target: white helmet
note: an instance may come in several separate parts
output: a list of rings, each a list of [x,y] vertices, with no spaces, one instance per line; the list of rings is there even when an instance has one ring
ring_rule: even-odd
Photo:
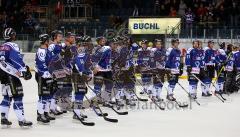
[[[13,35],[16,35],[16,31],[12,28],[7,28],[4,30],[3,37],[6,41],[7,40],[11,39]]]

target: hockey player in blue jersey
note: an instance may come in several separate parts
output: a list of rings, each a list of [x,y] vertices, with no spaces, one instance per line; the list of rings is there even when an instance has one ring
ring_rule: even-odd
[[[151,57],[150,66],[152,70],[153,78],[153,83],[152,100],[158,101],[157,102],[162,101],[164,100],[160,98],[160,93],[161,95],[163,85],[164,83],[164,79],[166,72],[165,73],[166,56],[166,51],[162,44],[162,41],[158,39],[156,39],[154,43],[154,47],[151,50]]]
[[[223,44],[220,44],[220,49],[217,49],[216,52],[216,62],[215,67],[217,74],[218,77],[216,78],[218,78],[216,84],[215,94],[223,94],[224,86],[225,79],[226,75],[225,74],[225,70],[221,68],[224,68],[226,64],[227,58],[227,56],[225,50],[225,43],[221,43]]]
[[[116,61],[115,61],[118,67],[119,67],[117,75],[117,87],[116,102],[118,106],[123,106],[123,99],[122,99],[125,95],[126,99],[126,105],[134,106],[136,105],[135,100],[135,93],[134,95],[135,89],[135,81],[134,70],[134,66],[136,62],[134,62],[134,51],[136,51],[138,47],[138,45],[131,43],[127,40],[130,39],[126,37],[123,37],[119,38],[119,56]]]
[[[111,57],[111,48],[108,46],[106,46],[106,39],[103,37],[99,37],[97,40],[98,45],[93,49],[92,59],[93,63],[94,82],[94,90],[98,98],[98,101],[102,102],[105,106],[111,106],[111,95],[113,86],[112,77]],[[104,92],[101,92],[103,84],[105,85],[105,89]]]
[[[199,79],[195,78],[200,76],[201,69],[204,64],[203,65],[202,57],[202,53],[200,48],[199,50],[199,41],[195,40],[194,42],[193,40],[193,47],[188,49],[187,52],[186,59],[185,63],[186,63],[188,75],[189,87],[189,93],[191,97],[191,98],[196,99],[197,97],[197,88],[198,80]]]
[[[151,49],[152,48],[148,47],[148,41],[146,40],[142,40],[141,43],[141,48],[138,49],[138,55],[137,66],[137,70],[141,73],[141,77],[143,85],[144,91],[140,92],[140,94],[144,94],[146,93],[151,94],[152,92],[152,87],[151,83],[152,77],[150,66],[150,59]]]
[[[82,119],[86,118],[86,116],[83,112],[83,99],[85,95],[87,92],[87,85],[86,85],[92,78],[92,74],[93,76],[91,69],[90,69],[92,65],[90,53],[88,51],[91,46],[91,37],[87,36],[84,36],[77,38],[77,52],[76,57],[75,55],[72,63],[73,67],[72,81],[74,85],[74,98],[73,105],[74,119]]]
[[[66,72],[66,75],[64,77],[56,79],[57,83],[57,84],[59,88],[56,93],[57,100],[57,104],[63,113],[66,113],[68,109],[69,111],[71,108],[71,96],[73,87],[72,86],[71,78],[71,74],[73,66],[72,63],[73,59],[77,54],[77,48],[75,44],[76,35],[75,34],[71,32],[67,32],[65,36],[65,41],[61,44],[63,45],[62,50],[60,53],[60,61],[62,64],[62,68],[60,68],[61,71],[61,69]],[[55,70],[59,70],[59,68],[55,68],[57,69]]]
[[[172,39],[171,43],[171,47],[167,49],[166,54],[167,58],[166,63],[166,68],[170,70],[170,74],[168,84],[169,82],[168,90],[167,99],[171,101],[176,101],[176,100],[173,95],[175,93],[173,93],[176,83],[178,83],[179,76],[181,75],[180,69],[180,58],[181,52],[178,47],[179,45],[179,40],[177,39]]]
[[[205,74],[203,80],[203,84],[204,82],[205,86],[203,86],[202,95],[204,97],[208,97],[212,95],[211,93],[210,95],[210,87],[212,80],[215,76],[215,68],[216,58],[215,60],[216,52],[214,48],[213,50],[214,46],[214,42],[210,40],[209,42],[208,40],[208,46],[204,48],[204,62],[205,68],[204,66]]]
[[[240,51],[239,45],[234,45],[234,50],[237,51],[233,53],[234,63],[234,72],[235,70],[234,74],[234,78],[233,81],[232,81],[234,85],[232,85],[234,86],[230,88],[232,88],[229,92],[231,93],[238,92],[238,91],[240,88],[240,53],[239,49]]]
[[[239,89],[236,86],[236,76],[235,59],[234,55],[238,52],[239,52],[239,47],[236,45],[229,44],[227,47],[227,54],[228,60],[227,60],[225,69],[226,73],[226,79],[224,87],[225,88],[224,93],[232,93],[237,89]]]
[[[3,43],[0,47],[0,72],[1,78],[0,78],[2,86],[2,91],[3,99],[0,105],[1,119],[1,125],[4,126],[9,126],[13,124],[8,120],[9,111],[12,100],[14,101],[13,106],[13,108],[16,114],[18,122],[21,127],[27,126],[31,126],[33,122],[27,121],[26,120],[24,115],[23,98],[23,89],[22,84],[19,77],[23,77],[26,81],[27,80],[31,79],[32,76],[29,67],[25,65],[25,64],[20,53],[20,49],[18,45],[14,42],[16,39],[16,32],[11,28],[5,28],[3,35],[4,40],[5,38],[5,43]]]
[[[62,42],[63,36],[62,32],[58,30],[55,30],[51,32],[51,36],[52,42],[49,46],[48,49],[50,53],[50,55],[49,70],[50,73],[53,77],[55,79],[61,78],[66,76],[66,72],[63,68],[62,70],[62,59],[60,54],[62,51],[65,45],[64,46]],[[54,87],[53,92],[51,92],[50,110],[51,113],[55,115],[60,115],[63,113],[59,110],[57,110],[56,99],[56,93],[58,89],[61,85],[57,83],[56,79],[54,82]]]
[[[36,53],[35,64],[36,69],[35,78],[38,84],[38,94],[39,98],[37,106],[37,121],[44,123],[49,123],[51,119],[52,120],[54,120],[56,119],[49,114],[50,110],[50,102],[53,83],[52,75],[49,72],[48,67],[50,59],[50,52],[48,51],[49,41],[49,35],[47,34],[41,34],[39,37],[40,41],[40,45],[41,44]]]

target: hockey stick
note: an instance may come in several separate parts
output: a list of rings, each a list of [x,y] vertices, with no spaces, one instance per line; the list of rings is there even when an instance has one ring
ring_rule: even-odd
[[[148,99],[144,99],[139,97],[136,93],[137,92],[133,92],[135,96],[136,96],[139,101],[146,102],[148,101]],[[102,79],[106,80],[110,82],[115,82],[119,87],[119,82],[118,81],[105,78]]]
[[[73,110],[73,112],[76,116],[77,118],[83,125],[88,126],[94,126],[96,124],[93,122],[87,122],[83,119],[85,118],[80,118]]]
[[[195,74],[190,74],[193,76],[203,85],[206,87],[208,86],[200,80]],[[224,100],[226,99],[222,99],[210,90],[211,93],[213,94],[220,100],[224,103]],[[214,84],[212,82],[212,85],[216,88]]]
[[[180,107],[183,108],[188,107],[188,104],[184,104],[184,105],[181,104],[176,100],[173,101]],[[165,86],[163,82],[162,84],[167,91],[168,93],[168,90],[166,86]]]
[[[144,93],[148,95],[149,99],[161,110],[165,110],[165,108],[160,106],[156,101],[151,98],[150,97],[148,93],[146,92],[148,91],[146,91],[142,89],[142,91],[144,91]],[[140,82],[136,79],[137,82],[143,87],[142,83]],[[135,82],[133,79],[129,78],[130,79],[134,82]]]
[[[174,101],[178,106],[183,108],[188,107],[188,104],[183,104],[185,105],[180,104],[177,100],[174,100]],[[166,87],[162,81],[159,81],[164,87],[167,91],[168,93],[169,91],[167,87]],[[160,78],[157,74],[157,78],[160,79]]]
[[[113,111],[119,115],[127,115],[129,113],[127,111],[123,112],[120,112],[116,110],[113,106],[107,106],[107,107],[112,109]],[[87,87],[89,88],[95,93],[94,91],[96,90],[91,87],[86,83]]]
[[[187,93],[191,100],[194,100],[200,107],[200,104],[196,99],[192,98],[188,91],[178,82],[176,83]]]
[[[224,64],[219,71],[218,73],[217,71],[217,76],[214,82],[212,82],[213,85],[216,84],[216,83],[220,76],[225,67]],[[228,62],[232,56],[233,55],[232,52],[228,54],[230,55],[227,56],[227,58],[225,62]],[[229,97],[229,93],[227,90],[226,92]],[[224,99],[226,99],[222,97],[222,95],[219,95]]]
[[[100,111],[100,115],[97,116],[100,116],[101,115],[104,119],[105,120],[109,122],[117,123],[119,121],[117,119],[107,118],[109,117],[105,116],[105,112],[104,114],[103,112],[99,106],[100,105],[96,104],[97,106],[96,107],[93,105],[89,105],[93,108],[94,112],[96,112],[96,108]],[[92,103],[89,98],[85,95],[86,100],[91,104],[92,104]],[[85,83],[88,88],[89,88],[94,92],[90,86],[86,83]]]
[[[219,71],[215,81],[214,80],[214,85],[216,83],[222,71],[223,71],[225,66],[223,65]],[[232,51],[227,57],[226,61],[227,63],[232,55]]]

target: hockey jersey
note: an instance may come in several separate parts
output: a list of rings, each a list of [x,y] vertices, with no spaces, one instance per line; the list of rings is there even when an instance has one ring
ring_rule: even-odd
[[[238,51],[233,54],[234,61],[234,65],[236,69],[236,70],[240,71],[240,52]]]
[[[227,58],[228,58],[226,64],[225,70],[229,72],[233,71],[234,67],[234,62],[235,64],[234,58],[234,54],[238,52],[237,51],[233,51],[230,53],[229,54]]]
[[[111,71],[112,67],[111,69],[111,50],[109,46],[99,46],[98,44],[98,46],[94,48],[92,57],[93,65],[93,66],[98,68],[100,72],[101,71]]]
[[[49,45],[48,49],[51,53],[51,58],[53,58],[59,55],[64,47],[65,47],[65,44],[64,43],[60,43],[56,44],[57,43],[53,43]]]
[[[223,49],[219,49],[217,50],[216,51],[216,65],[221,65],[221,63],[225,63],[226,59],[227,61],[227,56],[225,51]]]
[[[118,62],[120,68],[121,66],[121,69],[126,70],[135,65],[136,64],[136,60],[134,58],[134,54],[136,53],[136,49],[134,48],[137,48],[131,45],[130,47],[124,46],[120,48],[119,53],[119,57]]]
[[[180,74],[180,60],[181,52],[178,48],[174,48],[170,47],[172,48],[168,48],[166,52],[167,58],[166,64],[166,68],[169,68],[170,69],[172,74]]]
[[[50,52],[47,50],[49,49],[39,48],[38,49],[35,56],[35,62],[36,72],[38,72],[39,76],[43,76],[44,73],[49,73],[48,67],[50,60]]]
[[[205,65],[215,65],[216,61],[215,55],[216,57],[216,51],[215,50],[208,47],[207,47],[205,48],[204,49],[204,61]]]
[[[137,63],[141,70],[144,70],[142,71],[150,69],[150,65],[151,61],[150,63],[151,59],[150,61],[151,47],[150,49],[149,47],[145,49],[141,48],[138,50],[138,58]]]
[[[12,66],[14,68],[21,72],[26,71],[25,62],[24,64],[23,59],[20,53],[20,49],[18,45],[15,43],[11,42],[7,42],[3,44],[0,47],[0,60],[5,62]]]
[[[166,50],[162,48],[153,48],[151,49],[150,58],[151,56],[150,63],[150,67],[152,68],[156,68],[161,69],[165,68],[166,60]]]
[[[79,53],[78,55],[74,57],[73,62],[74,67],[75,67],[78,72],[83,74],[88,75],[92,74],[92,73],[91,69],[90,69],[92,65],[91,60],[91,58],[89,54],[83,53]]]
[[[192,68],[192,72],[191,73],[199,74],[200,72],[200,68],[204,65],[202,59],[202,53],[200,49],[194,48],[189,48],[187,51],[185,62],[186,66],[190,66]]]

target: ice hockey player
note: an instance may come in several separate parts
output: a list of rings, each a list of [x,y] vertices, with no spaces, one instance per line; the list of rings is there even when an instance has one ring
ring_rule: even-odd
[[[119,51],[119,56],[116,61],[119,68],[117,75],[117,85],[116,104],[119,106],[123,106],[124,102],[123,101],[124,95],[126,98],[126,105],[132,106],[131,107],[136,105],[135,100],[135,93],[134,95],[135,89],[135,84],[134,67],[133,52],[137,45],[133,45],[129,43],[128,42],[128,38],[126,37],[119,37],[120,46]]]
[[[138,65],[137,67],[140,73],[141,73],[141,77],[143,85],[143,89],[144,88],[142,92],[140,92],[140,94],[144,94],[146,93],[150,95],[152,94],[152,84],[151,86],[152,76],[150,66],[150,59],[151,49],[152,48],[148,47],[148,41],[144,39],[144,40],[141,41],[141,48],[138,49],[138,56],[137,65]]]
[[[62,59],[60,54],[62,51],[64,47],[64,46],[62,43],[63,35],[61,31],[59,30],[55,30],[51,32],[51,36],[52,42],[49,46],[48,49],[50,53],[49,71],[50,73],[53,77],[55,79],[59,78],[64,77],[66,76],[66,72],[63,68],[62,63]],[[51,92],[50,109],[50,113],[51,113],[57,116],[62,114],[64,113],[57,109],[56,100],[56,93],[59,87],[57,87],[62,85],[58,84],[56,80],[54,80],[54,82],[53,91]]]
[[[166,54],[167,58],[166,63],[166,69],[170,69],[170,74],[168,82],[169,83],[168,87],[168,91],[167,98],[169,101],[176,101],[176,100],[173,95],[175,94],[173,92],[175,87],[178,82],[179,76],[181,75],[180,70],[180,58],[181,52],[178,47],[179,45],[179,40],[177,39],[172,39],[171,42],[171,47],[167,49]]]
[[[50,57],[50,53],[48,50],[49,42],[49,38],[50,38],[48,34],[41,34],[39,37],[40,41],[40,45],[41,44],[37,51],[35,61],[36,65],[36,69],[35,78],[38,84],[38,94],[39,98],[37,106],[37,121],[41,122],[45,124],[50,122],[50,120],[54,120],[56,119],[49,114],[50,108],[50,102],[53,83],[52,75],[49,73],[48,66]]]
[[[104,106],[108,107],[112,107],[111,103],[111,95],[113,86],[112,77],[111,57],[111,50],[110,46],[106,46],[106,42],[107,42],[105,37],[100,37],[96,39],[98,44],[93,50],[92,59],[93,64],[94,82],[94,91],[96,94],[98,99],[98,103],[103,103]],[[104,92],[101,92],[101,91],[103,84],[105,85],[105,89]]]
[[[202,91],[202,96],[204,97],[208,97],[212,95],[211,93],[210,95],[210,87],[213,77],[214,79],[215,73],[215,66],[216,58],[215,60],[216,52],[214,48],[213,50],[214,46],[214,42],[211,40],[209,41],[208,42],[208,46],[204,48],[204,61],[205,65],[204,69],[205,71],[205,75],[203,79],[203,83],[206,85],[201,87],[203,88]]]
[[[226,66],[227,56],[225,50],[225,44],[224,42],[219,45],[220,47],[220,49],[217,49],[216,52],[216,60],[215,67],[217,74],[217,80],[216,85],[215,94],[223,94],[225,79],[225,75],[226,77],[224,67]]]
[[[163,85],[164,83],[164,79],[166,72],[165,73],[166,56],[166,51],[162,44],[162,41],[158,39],[155,39],[154,43],[154,47],[151,50],[151,60],[150,67],[152,68],[153,80],[153,87],[152,96],[152,100],[159,102],[164,100],[160,98],[160,93],[161,95]]]
[[[193,43],[193,47],[188,49],[187,52],[186,59],[185,63],[186,63],[188,75],[189,87],[189,93],[191,97],[191,98],[196,99],[197,97],[197,91],[198,79],[195,77],[199,77],[200,72],[201,68],[203,65],[202,58],[201,49],[199,49],[199,42],[198,40],[194,40]]]
[[[204,59],[205,61],[204,53],[205,55],[204,51],[205,52],[203,48],[203,42],[199,40],[198,41],[199,45],[198,43],[199,54],[201,55],[199,55],[201,58],[201,64],[202,64],[200,68],[199,80],[200,79],[203,83],[206,74],[205,71],[205,63]],[[201,89],[202,93],[205,91],[205,87],[202,83],[201,85]]]
[[[236,69],[235,65],[236,67],[235,56],[236,58],[235,54],[239,52],[239,47],[235,45],[230,44],[226,47],[228,48],[227,50],[228,58],[225,69],[226,73],[226,77],[225,86],[224,84],[225,89],[224,93],[232,93],[236,90],[234,89],[239,89],[236,86],[236,77],[237,73]]]
[[[1,125],[5,127],[5,126],[9,126],[13,124],[8,119],[9,111],[12,100],[14,101],[13,106],[13,108],[16,114],[18,121],[20,127],[27,127],[32,126],[32,122],[28,121],[27,122],[24,115],[23,98],[23,89],[22,84],[19,77],[23,77],[26,81],[27,80],[31,79],[32,76],[29,67],[25,65],[21,56],[20,51],[19,45],[13,42],[16,40],[16,33],[14,29],[12,28],[5,28],[3,35],[4,40],[5,38],[5,43],[3,43],[0,47],[0,73],[1,77],[2,91],[3,99],[0,105],[1,119]]]
[[[76,41],[77,47],[77,54],[74,58],[72,63],[73,67],[72,81],[74,85],[74,100],[73,105],[74,119],[83,119],[87,117],[85,116],[87,115],[83,114],[83,99],[85,95],[87,92],[87,85],[86,85],[92,78],[92,74],[93,76],[91,69],[90,69],[92,65],[91,58],[91,57],[88,51],[90,49],[88,49],[91,45],[91,37],[86,35],[78,38],[77,39],[77,43]]]
[[[75,44],[75,40],[76,36],[75,34],[71,32],[67,32],[63,46],[61,53],[60,53],[63,70],[65,70],[68,74],[61,78],[57,79],[58,87],[59,88],[56,94],[57,98],[57,104],[61,109],[62,112],[65,113],[68,111],[66,110],[70,110],[72,106],[71,97],[73,86],[72,88],[71,76],[71,72],[73,67],[72,62],[74,57],[77,56],[77,48]]]
[[[234,51],[237,51],[233,54],[234,60],[234,65],[235,75],[234,82],[233,82],[235,86],[231,87],[232,89],[231,88],[230,93],[238,92],[238,91],[240,88],[240,56],[239,45],[235,44],[234,47]]]
[[[119,61],[120,63],[120,53],[121,45],[120,47],[121,42],[119,38],[116,37],[109,41],[110,42],[111,54],[111,62],[112,70],[114,85],[114,92],[113,92],[115,96],[115,100],[114,105],[115,103],[118,107],[122,107],[124,104],[122,102],[124,94],[122,90],[123,84],[122,86],[123,81],[119,81],[122,80],[119,78],[120,70]]]

